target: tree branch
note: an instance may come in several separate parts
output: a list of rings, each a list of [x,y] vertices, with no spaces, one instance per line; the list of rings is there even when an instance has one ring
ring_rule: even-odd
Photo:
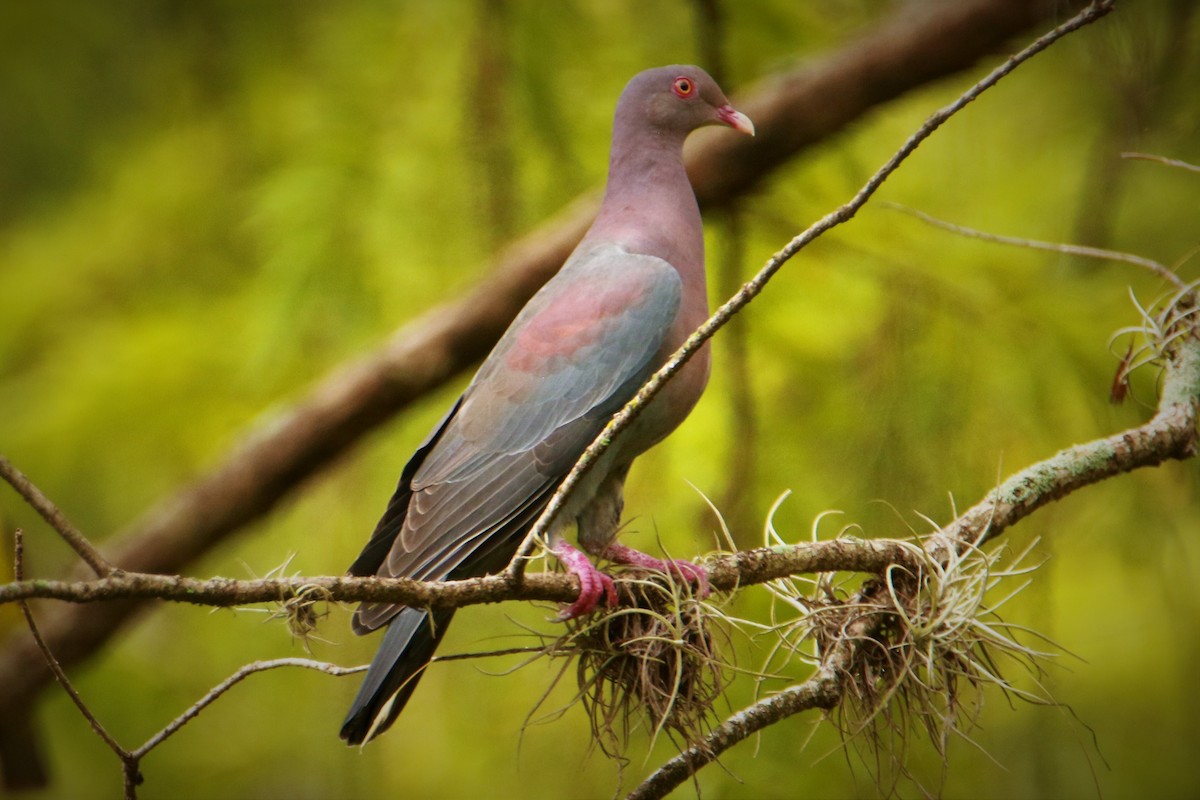
[[[100,739],[108,746],[123,764],[125,799],[130,800],[136,795],[136,787],[140,782],[135,760],[128,751],[124,749],[93,714],[71,682],[52,651],[47,645],[41,634],[27,602],[22,598],[18,603],[30,634],[56,680]],[[24,569],[23,546],[23,532],[19,528],[14,531],[14,577],[18,583],[22,582]],[[37,489],[26,481],[22,488],[29,488],[29,492],[22,491],[23,496],[38,498],[46,503],[48,507],[53,508]],[[10,464],[4,461],[4,466],[23,478]]]
[[[348,668],[304,658],[289,657],[270,660],[252,662],[240,668],[232,675],[209,691],[199,700],[157,733],[152,736],[140,747],[129,754],[133,758],[139,760],[197,716],[200,712],[219,698],[235,685],[251,675],[266,671],[287,667],[296,667],[319,671],[337,677],[365,672],[366,667],[352,667]]]
[[[1179,289],[1187,289],[1185,282],[1167,266],[1155,260],[1134,254],[1096,247],[1040,241],[1026,238],[1006,236],[978,230],[939,219],[919,210],[907,208],[895,203],[885,201],[884,205],[914,217],[928,224],[967,237],[995,243],[1055,252],[1081,257],[1124,262],[1143,268]]]
[[[136,599],[156,599],[210,606],[231,606],[298,599],[338,602],[385,602],[432,608],[458,608],[471,605],[516,600],[570,602],[579,597],[578,579],[573,575],[546,573],[530,575],[517,587],[500,575],[455,581],[433,582],[373,577],[320,576],[251,580],[237,580],[225,578],[201,579],[145,573],[119,572],[105,578],[81,581],[25,580],[0,585],[0,604],[35,599],[51,599],[81,604]],[[912,559],[904,544],[887,540],[838,540],[800,543],[783,548],[769,547],[710,557],[708,564],[712,588],[727,591],[796,574],[846,570],[879,574],[892,564],[907,564]],[[619,579],[618,587],[627,582]]]
[[[87,539],[45,495],[19,470],[4,456],[0,454],[0,477],[10,484],[33,509],[71,546],[84,562],[90,566],[97,576],[103,577],[112,573],[114,568],[94,547]]]

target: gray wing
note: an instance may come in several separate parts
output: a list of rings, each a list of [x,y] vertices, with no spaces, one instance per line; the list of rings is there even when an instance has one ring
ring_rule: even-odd
[[[352,573],[433,580],[473,576],[502,570],[570,467],[615,411],[625,404],[658,365],[656,357],[681,305],[681,279],[668,263],[655,257],[628,253],[610,245],[578,252],[523,310],[483,364],[456,407],[409,463],[388,509]],[[400,607],[362,605],[354,625],[360,631],[375,629],[393,617]]]

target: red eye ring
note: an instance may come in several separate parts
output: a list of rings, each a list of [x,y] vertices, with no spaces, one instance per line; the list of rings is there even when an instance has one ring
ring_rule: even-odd
[[[682,98],[688,98],[694,95],[696,91],[696,86],[694,81],[690,78],[681,76],[675,79],[672,86],[673,92],[678,96]]]

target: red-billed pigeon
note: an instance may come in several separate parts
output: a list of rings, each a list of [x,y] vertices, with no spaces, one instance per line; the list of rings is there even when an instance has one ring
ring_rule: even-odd
[[[681,159],[684,139],[697,128],[718,123],[753,135],[752,121],[731,106],[713,78],[695,66],[669,66],[641,72],[628,83],[616,106],[607,189],[597,219],[562,268],[525,306],[489,355],[459,400],[410,459],[381,520],[349,573],[430,580],[459,579],[502,571],[572,466],[604,425],[707,317],[702,220]],[[560,530],[575,521],[581,547],[616,562],[679,572],[706,590],[706,572],[690,562],[658,560],[614,542],[622,509],[622,486],[633,459],[669,434],[693,408],[707,383],[710,361],[707,346],[697,352],[587,474],[557,518],[550,549],[581,582],[580,598],[563,613],[563,619],[589,613],[603,596],[615,603],[612,580],[563,539]],[[341,729],[341,737],[354,746],[389,728],[407,701],[448,626],[454,611],[364,603],[354,615],[353,628],[360,635],[387,625],[385,636]]]

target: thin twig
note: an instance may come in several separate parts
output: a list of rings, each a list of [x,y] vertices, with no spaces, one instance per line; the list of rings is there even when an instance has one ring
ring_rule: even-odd
[[[544,541],[567,498],[601,455],[671,378],[709,338],[760,293],[777,271],[799,251],[831,229],[852,219],[884,182],[917,147],[949,119],[1023,63],[1067,34],[1100,18],[1112,10],[1115,0],[1096,0],[1073,18],[1041,37],[998,67],[953,102],[934,113],[866,183],[849,202],[818,220],[767,261],[763,268],[689,337],[683,346],[644,384],[631,401],[614,416],[582,455],[554,494],[523,542],[505,574],[511,582],[520,583],[526,564],[539,542]]]
[[[88,707],[70,681],[57,659],[44,640],[26,600],[21,599],[18,603],[31,634],[47,665],[60,685],[95,732],[121,760],[125,777],[125,797],[130,800],[136,796],[136,786],[141,782],[137,769],[137,759],[113,738]],[[14,577],[18,583],[22,581],[24,569],[23,531],[18,527],[14,532]],[[4,466],[11,468],[6,460]]]
[[[20,471],[4,456],[0,454],[0,476],[12,486],[75,551],[92,569],[101,578],[113,573],[116,568],[105,559],[78,529],[74,527],[57,506],[51,501]]]
[[[890,202],[884,202],[883,205],[917,218],[929,224],[957,234],[990,242],[1061,253],[1069,255],[1128,263],[1144,268],[1180,289],[1185,289],[1187,284],[1167,266],[1155,260],[1134,254],[1088,246],[1050,242],[990,233],[945,221],[921,211]]]
[[[1200,166],[1183,161],[1164,157],[1159,155],[1136,152],[1122,152],[1120,158],[1152,161],[1173,167],[1195,172],[1200,172]]]
[[[365,666],[347,668],[310,659],[292,657],[254,662],[243,666],[227,679],[210,690],[198,701],[132,753],[133,758],[140,759],[176,732],[236,684],[253,674],[269,670],[286,667],[297,667],[315,670],[339,677],[365,671]]]

